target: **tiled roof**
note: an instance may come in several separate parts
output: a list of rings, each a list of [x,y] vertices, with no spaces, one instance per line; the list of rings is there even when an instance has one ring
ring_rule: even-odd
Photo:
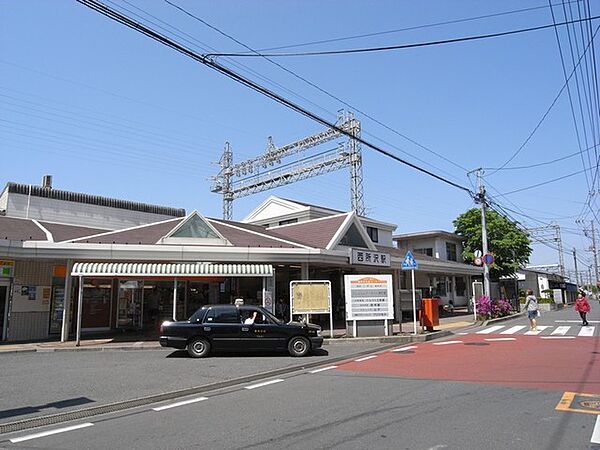
[[[453,261],[445,260],[422,254],[418,253],[414,253],[414,256],[417,261],[426,262],[434,262],[462,266],[467,266],[474,267],[470,264],[457,261]],[[381,252],[388,253],[392,256],[399,258],[404,258],[406,254],[407,250],[405,249],[399,249],[395,247],[391,247],[377,246],[377,250]]]
[[[182,219],[174,219],[122,230],[117,230],[112,232],[95,235],[75,240],[75,242],[82,243],[113,244],[132,244],[143,245],[154,244],[180,223]]]
[[[268,237],[265,232],[265,228],[257,227],[262,230],[248,230],[242,229],[248,227],[239,227],[239,224],[234,222],[217,221],[213,219],[209,219],[209,222],[230,242],[235,246],[244,247],[265,247],[288,248],[297,248],[300,246],[288,243],[278,239]],[[263,233],[260,235],[249,231],[253,231]]]
[[[0,240],[16,240],[20,241],[31,240],[47,240],[47,237],[43,230],[30,219],[23,219],[0,216]]]
[[[325,248],[334,236],[348,216],[344,214],[334,216],[312,220],[284,226],[270,228],[269,230],[272,234],[304,244],[316,248]]]
[[[70,240],[82,237],[109,231],[109,230],[70,225],[39,221],[40,224],[51,233],[55,242],[58,242]]]

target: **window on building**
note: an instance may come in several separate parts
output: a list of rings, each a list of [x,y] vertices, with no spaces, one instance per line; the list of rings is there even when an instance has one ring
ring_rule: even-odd
[[[193,216],[185,222],[181,227],[171,235],[171,237],[182,238],[209,238],[216,239],[220,238],[204,220],[198,216]]]
[[[357,247],[368,248],[368,246],[363,239],[358,229],[354,223],[352,223],[343,238],[340,240],[339,245],[351,247]]]
[[[446,242],[446,250],[447,260],[452,261],[457,261],[457,247],[455,243],[452,243]]]
[[[378,242],[378,229],[374,227],[371,227],[367,226],[366,229],[367,233],[373,242],[376,243]]]
[[[433,248],[415,248],[412,253],[416,253],[426,255],[432,257],[433,255]]]
[[[296,223],[298,222],[298,219],[296,218],[292,218],[294,219],[291,219],[279,221],[279,226],[284,225]]]
[[[447,295],[447,288],[446,277],[442,276],[443,277],[431,277],[430,280],[431,292],[432,296],[438,296],[443,297]]]

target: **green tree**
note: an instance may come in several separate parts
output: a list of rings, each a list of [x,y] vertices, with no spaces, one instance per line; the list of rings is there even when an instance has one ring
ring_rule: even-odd
[[[490,267],[490,277],[494,279],[515,273],[516,269],[529,261],[529,257],[532,251],[527,233],[520,229],[515,224],[493,210],[486,210],[486,219],[488,246],[488,251],[494,256],[495,261]],[[482,238],[481,211],[477,208],[473,208],[462,214],[454,220],[455,232],[463,238],[463,259],[473,262],[475,250],[482,250]]]

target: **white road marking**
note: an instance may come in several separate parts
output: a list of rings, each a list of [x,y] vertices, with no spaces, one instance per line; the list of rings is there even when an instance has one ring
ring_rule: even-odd
[[[372,355],[357,359],[356,358],[355,362],[360,362],[374,358],[378,357],[376,356],[378,355]]]
[[[199,398],[195,398],[178,402],[158,407],[154,408],[152,408],[152,410],[157,411],[161,411],[173,408],[190,404],[206,400],[209,399],[206,397],[197,397]]]
[[[508,329],[501,332],[500,334],[513,334],[527,327],[522,325],[521,325],[519,326],[514,326]]]
[[[253,385],[249,386],[247,386],[244,388],[250,390],[253,389],[258,388],[269,385],[285,381],[282,379],[274,379],[276,380],[271,380]]]
[[[559,326],[550,334],[553,335],[560,335],[564,336],[568,332],[571,327],[569,326]]]
[[[579,336],[587,337],[590,336],[594,336],[595,328],[596,327],[586,326],[584,327],[582,327],[578,335]]]
[[[93,423],[84,423],[82,424],[76,425],[47,431],[28,435],[16,438],[9,440],[13,443],[17,443],[29,440],[61,433],[89,427],[93,426]]]
[[[392,352],[402,352],[412,350],[417,348],[417,346],[409,346],[405,347],[392,350]]]
[[[600,415],[598,415],[596,419],[596,421],[590,442],[596,444],[600,444]]]
[[[457,340],[453,341],[449,341],[433,343],[433,345],[445,345],[452,344],[463,343],[463,341]]]
[[[492,341],[490,342],[499,341],[514,341],[517,339],[513,337],[510,338],[487,338],[483,340],[488,341]]]
[[[535,331],[531,330],[523,334],[528,335],[538,335],[544,330],[548,328],[550,328],[550,326],[537,326],[537,330]]]
[[[460,335],[462,336],[470,334],[466,332],[458,332],[460,333],[456,333],[456,335]]]
[[[581,320],[555,320],[556,323],[581,323]],[[594,323],[599,324],[600,322],[600,321],[589,320],[588,323]]]
[[[330,366],[322,368],[321,368],[308,372],[312,374],[322,372],[328,370],[334,369],[338,367],[336,366]]]
[[[541,336],[541,339],[574,339],[577,337],[573,336]]]
[[[495,332],[505,327],[503,326],[494,326],[478,331],[477,334],[490,334]]]

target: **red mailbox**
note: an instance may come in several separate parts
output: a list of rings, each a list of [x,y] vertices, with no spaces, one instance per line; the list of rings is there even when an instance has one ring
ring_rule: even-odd
[[[433,331],[434,327],[439,325],[439,299],[435,298],[422,298],[422,304],[421,315],[422,325],[427,328],[428,331]]]

